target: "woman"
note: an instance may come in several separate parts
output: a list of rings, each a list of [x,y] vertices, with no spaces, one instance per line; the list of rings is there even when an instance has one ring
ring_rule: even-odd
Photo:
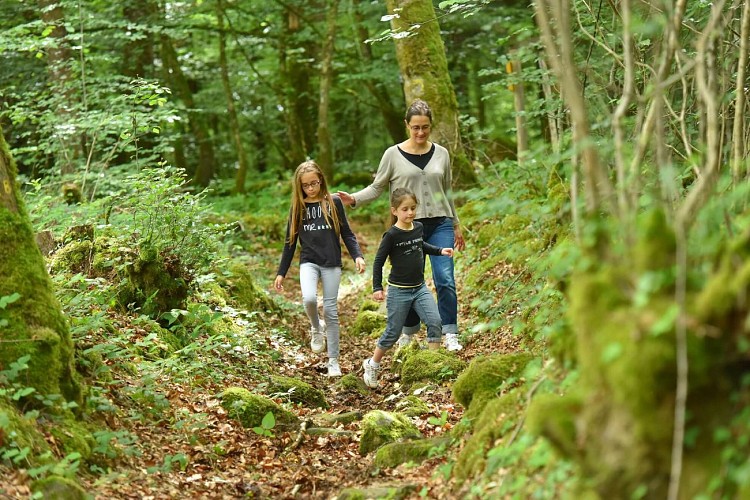
[[[409,135],[408,139],[387,149],[383,155],[373,183],[362,190],[352,194],[340,190],[338,194],[343,203],[352,207],[376,200],[387,187],[390,193],[397,188],[408,188],[422,201],[417,208],[416,220],[424,226],[424,241],[439,248],[454,248],[460,251],[466,247],[451,194],[452,179],[449,153],[445,148],[430,141],[432,113],[428,104],[421,100],[415,100],[406,111],[405,122]],[[457,303],[453,258],[431,254],[430,259],[437,296],[438,307],[442,324],[443,341],[447,350],[458,351],[464,347],[458,342]],[[399,345],[408,344],[420,327],[419,318],[413,310],[407,319]]]

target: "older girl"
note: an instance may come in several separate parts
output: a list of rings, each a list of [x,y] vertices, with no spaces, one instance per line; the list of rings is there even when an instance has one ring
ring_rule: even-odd
[[[339,361],[339,324],[337,308],[337,301],[342,265],[340,239],[342,239],[355,263],[357,271],[361,274],[365,269],[365,262],[357,240],[348,223],[343,205],[339,198],[329,193],[326,180],[320,167],[313,161],[306,161],[299,165],[294,173],[290,213],[287,225],[286,238],[274,285],[278,291],[283,289],[283,282],[295,253],[297,240],[301,245],[299,274],[304,307],[311,324],[311,350],[316,353],[322,352],[327,342],[328,352],[328,376],[341,376]],[[322,281],[324,322],[319,318],[317,304],[318,281]]]

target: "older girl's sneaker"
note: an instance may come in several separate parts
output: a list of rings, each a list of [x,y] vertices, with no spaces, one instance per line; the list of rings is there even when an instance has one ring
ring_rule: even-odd
[[[364,370],[363,379],[365,383],[368,387],[374,388],[378,387],[378,379],[380,368],[380,366],[376,366],[372,363],[371,358],[369,358],[363,361],[363,368]]]
[[[314,328],[311,328],[311,348],[314,353],[318,353],[322,352],[325,348],[326,344],[326,339],[325,334]]]
[[[443,343],[445,347],[448,351],[459,351],[463,349],[463,346],[459,343],[458,339],[458,335],[454,333],[455,334],[444,334],[443,339]]]
[[[337,358],[329,358],[327,367],[328,371],[328,377],[340,377],[342,374]]]

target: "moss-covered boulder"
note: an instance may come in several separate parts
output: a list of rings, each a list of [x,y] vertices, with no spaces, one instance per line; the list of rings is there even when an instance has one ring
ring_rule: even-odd
[[[361,420],[363,417],[363,413],[359,411],[348,411],[350,412],[337,413],[339,414],[325,413],[317,416],[316,421],[323,425],[330,426],[351,424],[350,423]]]
[[[277,311],[278,307],[265,290],[260,289],[256,284],[250,269],[244,264],[236,262],[231,264],[220,278],[219,283],[228,290],[230,296],[235,305],[250,311]]]
[[[350,373],[345,375],[336,383],[336,387],[344,391],[352,393],[356,393],[363,396],[370,396],[370,391],[364,382],[362,378],[354,374]]]
[[[458,481],[463,481],[481,473],[485,468],[487,452],[494,447],[502,447],[502,441],[518,424],[523,414],[522,397],[520,391],[515,390],[508,393],[498,398],[493,398],[487,401],[475,422],[473,432],[459,453],[454,471],[454,475]]]
[[[453,399],[469,410],[466,416],[471,419],[479,415],[487,402],[496,397],[499,389],[505,384],[511,384],[520,379],[526,366],[534,357],[528,353],[515,353],[511,354],[497,354],[475,358],[453,384],[452,391]]]
[[[401,380],[403,384],[408,385],[421,381],[443,381],[456,379],[466,366],[466,363],[455,355],[444,350],[428,350],[418,350],[412,355],[407,357],[400,366],[400,370]]]
[[[306,407],[329,408],[324,392],[308,383],[296,378],[273,375],[267,389],[269,395],[286,399],[291,402],[298,403]]]
[[[408,463],[413,463],[418,464],[432,456],[430,455],[445,449],[450,443],[451,439],[447,437],[438,437],[436,438],[424,439],[401,442],[388,443],[377,449],[373,462],[376,467],[385,468],[395,467],[401,464]]]
[[[94,253],[93,251],[94,247],[92,241],[88,240],[82,240],[80,241],[73,241],[67,244],[55,252],[50,261],[50,267],[53,273],[65,272],[88,274],[93,258]]]
[[[417,486],[412,484],[405,485],[387,485],[379,486],[375,485],[364,488],[347,488],[343,490],[336,496],[337,500],[369,500],[376,499],[399,500],[404,500],[408,498],[416,492]]]
[[[41,495],[41,498],[45,498],[59,500],[86,500],[90,498],[79,484],[72,480],[61,476],[50,476],[33,482],[31,486],[32,492]]]
[[[296,425],[298,421],[297,416],[266,397],[253,394],[246,389],[234,387],[225,390],[220,397],[222,406],[228,413],[230,417],[239,420],[244,427],[249,428],[261,426],[262,421],[266,414],[270,412],[274,415],[277,426],[284,428]]]
[[[360,441],[359,453],[363,456],[377,449],[381,446],[387,443],[412,439],[419,439],[423,437],[421,433],[416,426],[404,415],[396,413],[392,413],[379,410],[368,412],[364,417],[361,424],[362,434]]]
[[[31,463],[35,463],[35,457],[48,453],[50,450],[48,443],[45,441],[44,436],[35,424],[35,421],[22,415],[16,407],[8,402],[4,398],[0,398],[0,438],[1,436],[0,445],[7,449],[17,449],[21,450],[28,447],[30,451],[29,455]]]
[[[49,432],[62,447],[66,455],[72,453],[79,453],[83,460],[87,460],[91,455],[93,450],[96,445],[96,441],[91,432],[83,422],[73,419],[72,415],[62,422],[55,422],[49,426]]]
[[[430,409],[422,399],[415,395],[408,395],[397,402],[395,406],[397,412],[402,413],[409,417],[418,417],[429,413]]]
[[[190,275],[183,266],[178,256],[166,251],[161,251],[155,247],[146,245],[135,251],[126,252],[123,256],[125,261],[124,272],[125,279],[120,285],[118,292],[118,299],[121,305],[128,307],[137,307],[145,314],[152,317],[157,317],[162,313],[176,309],[185,309],[189,290]]]
[[[366,336],[376,338],[380,336],[384,330],[386,325],[386,316],[376,311],[370,310],[364,310],[359,312],[353,325],[350,330],[350,334],[358,336]]]

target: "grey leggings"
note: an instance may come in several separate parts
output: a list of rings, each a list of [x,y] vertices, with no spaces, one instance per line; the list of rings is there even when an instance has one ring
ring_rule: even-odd
[[[317,294],[318,282],[322,280],[323,296],[323,308],[326,330],[328,358],[339,358],[339,337],[340,333],[337,306],[338,293],[342,272],[340,267],[322,267],[312,263],[301,263],[300,268],[300,282],[304,308],[313,328],[318,329],[319,325]]]

